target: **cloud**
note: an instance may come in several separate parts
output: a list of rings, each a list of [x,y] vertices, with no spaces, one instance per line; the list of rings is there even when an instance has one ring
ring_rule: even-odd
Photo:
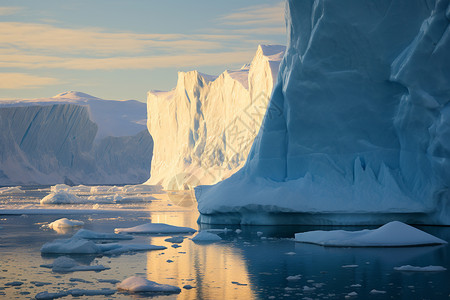
[[[208,66],[220,66],[233,65],[247,63],[254,56],[254,51],[227,51],[229,52],[207,53],[190,53],[170,55],[152,56],[122,56],[102,58],[94,58],[74,57],[70,58],[64,57],[37,55],[29,55],[9,53],[0,53],[0,68],[23,68],[28,69],[51,68],[56,68],[76,70],[106,70],[129,69],[145,69],[168,68],[173,67],[180,68]]]
[[[31,51],[68,53],[73,54],[106,55],[114,53],[126,53],[131,54],[149,52],[178,52],[180,51],[191,52],[208,49],[219,49],[222,45],[220,41],[224,40],[235,39],[237,36],[201,35],[165,34],[145,34],[129,32],[107,32],[102,29],[96,28],[87,28],[77,29],[57,27],[51,24],[28,23],[16,22],[1,22],[0,31],[0,45],[15,49],[26,50]]]
[[[233,13],[224,16],[219,19],[220,23],[224,25],[229,25],[242,27],[243,26],[261,26],[265,27],[270,24],[274,25],[278,25],[283,24],[284,16],[284,2],[276,2],[275,4],[262,6],[260,5],[247,7],[240,9]]]
[[[20,7],[0,7],[0,16],[11,15],[13,15],[22,10],[22,8]]]
[[[47,77],[41,77],[27,74],[23,73],[0,73],[0,89],[20,89],[37,88],[43,86],[52,85],[60,83],[58,79]]]

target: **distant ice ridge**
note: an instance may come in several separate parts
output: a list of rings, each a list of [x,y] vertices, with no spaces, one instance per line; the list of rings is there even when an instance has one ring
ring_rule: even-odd
[[[280,67],[277,83],[259,133],[254,142],[244,167],[229,178],[215,185],[197,187],[196,192],[201,223],[288,224],[383,224],[392,220],[421,224],[450,224],[450,26],[450,1],[388,0],[374,1],[354,0],[343,3],[339,1],[300,1],[288,0],[287,8],[288,47]]]
[[[124,101],[104,100],[79,92],[67,92],[51,98],[0,101],[0,185],[74,183],[104,184],[125,183],[141,183],[148,179],[152,154],[153,141],[146,128],[146,104],[134,100]]]
[[[243,166],[249,152],[251,144],[259,129],[277,74],[280,62],[285,50],[285,46],[275,45],[260,45],[251,63],[237,70],[227,70],[218,77],[204,74],[197,71],[179,72],[176,88],[168,92],[150,91],[147,98],[148,117],[148,129],[155,142],[150,179],[147,184],[159,184],[168,190],[188,189],[199,184],[211,184],[228,177]]]

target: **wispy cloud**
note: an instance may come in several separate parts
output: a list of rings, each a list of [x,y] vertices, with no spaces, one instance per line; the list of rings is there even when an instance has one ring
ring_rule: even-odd
[[[20,7],[4,7],[0,6],[0,16],[11,15],[13,15],[22,10],[22,8]]]
[[[219,40],[234,38],[229,36],[203,35],[161,34],[144,34],[129,32],[107,32],[98,28],[84,28],[80,29],[62,28],[49,24],[28,23],[14,22],[2,22],[0,28],[0,45],[6,45],[10,48],[25,50],[34,50],[50,52],[60,52],[76,54],[80,54],[101,55],[115,53],[135,53],[164,51],[165,52],[177,52],[181,50],[188,52],[194,52],[200,49],[217,49],[221,47]]]
[[[57,68],[77,70],[106,70],[129,69],[150,69],[175,67],[180,68],[208,66],[217,66],[241,64],[249,61],[254,54],[254,50],[250,51],[235,51],[212,53],[188,53],[176,55],[144,56],[121,56],[102,58],[80,58],[76,57],[68,58],[53,56],[20,54],[8,53],[0,54],[0,68],[21,68],[28,69],[51,68]]]
[[[257,6],[252,6],[243,8],[233,13],[226,15],[219,19],[220,22],[225,25],[239,26],[240,27],[249,25],[252,26],[261,26],[265,27],[269,25],[269,24],[282,25],[282,20],[284,20],[284,6],[283,2],[277,2],[273,5]]]
[[[0,89],[23,89],[36,88],[44,86],[57,84],[61,82],[57,79],[49,77],[41,77],[27,74],[23,73],[0,73]]]

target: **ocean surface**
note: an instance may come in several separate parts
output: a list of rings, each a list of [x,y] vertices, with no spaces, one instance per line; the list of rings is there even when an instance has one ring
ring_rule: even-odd
[[[196,223],[198,216],[195,201],[190,193],[164,193],[131,195],[133,200],[116,203],[95,200],[97,193],[89,203],[77,204],[39,205],[39,201],[51,192],[48,186],[23,188],[25,193],[0,194],[0,299],[33,299],[41,292],[55,293],[74,289],[89,290],[115,290],[113,295],[81,296],[76,299],[138,299],[150,297],[154,299],[410,299],[450,299],[450,246],[407,247],[393,248],[335,248],[293,242],[294,233],[312,230],[329,230],[334,229],[361,230],[361,227],[275,226],[251,226],[229,227],[225,230],[215,230],[223,239],[217,242],[200,244],[192,241],[190,235],[176,248],[164,239],[175,235],[136,235],[133,240],[118,243],[142,243],[165,246],[165,250],[129,253],[113,256],[89,255],[69,255],[81,265],[100,265],[111,268],[100,272],[89,271],[85,272],[57,273],[40,265],[51,264],[58,255],[42,255],[40,250],[43,244],[61,238],[70,238],[79,228],[68,229],[57,232],[45,226],[61,217],[85,222],[83,228],[95,231],[112,233],[115,228],[131,227],[149,222],[191,227],[198,230],[224,229],[224,226],[205,226]],[[181,288],[181,293],[173,295],[135,294],[116,290],[115,284],[131,276],[140,276],[159,283],[174,285]],[[403,265],[422,266],[442,266],[449,270],[438,272],[402,272],[393,269]],[[422,226],[417,228],[450,242],[450,227]],[[72,299],[71,295],[60,299]],[[194,287],[186,290],[185,285]]]

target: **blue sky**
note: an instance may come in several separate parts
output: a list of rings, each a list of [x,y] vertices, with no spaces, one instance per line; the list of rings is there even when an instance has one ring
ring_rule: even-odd
[[[232,0],[222,1],[200,0],[187,1],[183,0],[170,1],[136,0],[129,1],[107,0],[30,0],[12,1],[0,0],[0,99],[49,97],[70,90],[80,91],[105,99],[130,99],[145,100],[147,91],[152,89],[169,90],[176,85],[177,71],[187,71],[195,69],[205,73],[217,75],[226,69],[238,68],[252,59],[258,44],[285,44],[284,2],[279,0]]]

